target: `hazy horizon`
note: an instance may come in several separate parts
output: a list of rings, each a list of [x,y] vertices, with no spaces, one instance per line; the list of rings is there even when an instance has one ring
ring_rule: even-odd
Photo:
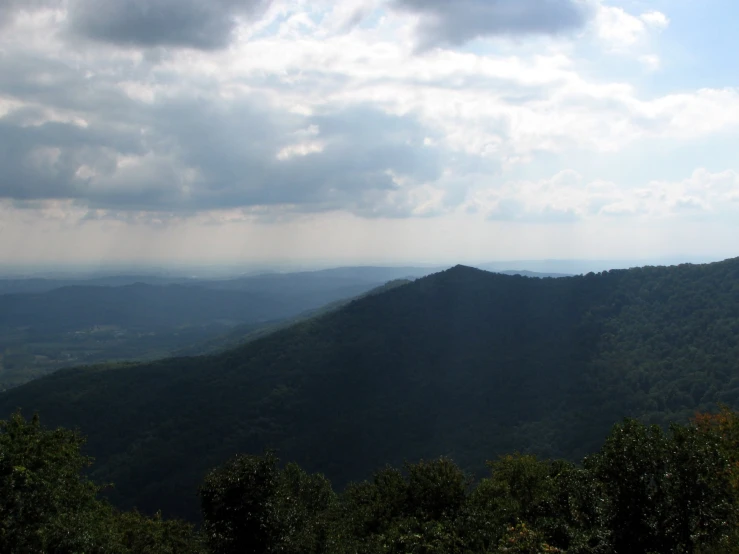
[[[405,262],[382,260],[357,261],[347,263],[316,260],[308,263],[298,263],[286,260],[281,262],[253,262],[225,261],[218,263],[202,263],[158,264],[132,261],[66,264],[24,264],[14,265],[0,263],[0,278],[16,278],[29,277],[44,278],[57,277],[82,278],[100,276],[135,275],[201,278],[225,278],[274,272],[281,273],[329,270],[333,269],[382,267],[393,268],[418,268],[441,269],[461,264],[493,271],[515,270],[548,273],[576,274],[597,271],[654,265],[676,265],[684,263],[695,264],[717,262],[726,259],[690,256],[674,256],[676,257],[633,259],[586,259],[494,260],[452,260],[432,262],[420,260],[409,260]]]

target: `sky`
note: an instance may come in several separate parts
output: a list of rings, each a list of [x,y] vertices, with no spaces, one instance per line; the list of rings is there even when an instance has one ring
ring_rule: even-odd
[[[333,263],[457,263],[500,260],[696,257],[718,259],[736,256],[739,231],[739,36],[733,29],[739,10],[735,0],[0,0],[0,259],[6,264],[117,262],[190,263],[295,261]]]

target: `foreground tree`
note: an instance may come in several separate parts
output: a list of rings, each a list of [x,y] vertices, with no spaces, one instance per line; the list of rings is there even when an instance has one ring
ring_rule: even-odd
[[[204,530],[209,546],[218,554],[240,553],[268,554],[273,553],[292,554],[308,554],[325,552],[328,539],[328,515],[335,502],[335,496],[328,481],[323,476],[307,474],[295,464],[288,464],[283,470],[278,467],[278,459],[272,451],[260,456],[237,456],[207,475],[200,491]]]
[[[622,424],[616,426],[599,453],[587,459],[585,465],[603,485],[607,500],[607,525],[611,532],[614,551],[637,554],[658,552],[687,553],[709,550],[715,546],[725,543],[734,530],[736,519],[735,495],[731,485],[730,463],[719,437],[703,432],[695,426],[672,426],[667,434],[656,426],[648,427],[634,420],[627,420]]]
[[[453,461],[445,458],[379,470],[371,480],[352,484],[338,497],[324,476],[308,474],[294,463],[282,467],[272,451],[260,456],[238,456],[208,474],[200,490],[203,518],[202,536],[186,523],[115,510],[98,496],[101,489],[83,476],[91,460],[80,452],[84,439],[74,431],[44,429],[36,416],[28,422],[19,413],[0,423],[0,553],[221,554],[457,554],[542,553],[591,554],[739,554],[739,417],[725,410],[719,414],[698,416],[690,425],[672,426],[668,431],[631,420],[615,426],[600,451],[586,459],[582,467],[563,461],[540,460],[530,455],[509,455],[490,463],[490,474],[475,485]]]
[[[104,552],[112,512],[97,501],[98,487],[80,476],[83,469],[92,462],[79,451],[85,440],[75,432],[62,429],[47,431],[42,428],[36,415],[29,423],[17,412],[7,421],[0,422],[0,552],[75,552]]]
[[[119,513],[98,497],[101,488],[84,477],[82,471],[91,464],[91,459],[80,452],[85,440],[77,433],[64,429],[48,430],[43,428],[37,416],[28,421],[17,412],[6,421],[0,421],[0,552],[11,554],[53,553],[58,554],[77,553],[191,554],[204,552],[200,542],[190,525],[179,522],[166,522],[159,518],[150,519],[136,513]]]
[[[341,497],[340,508],[334,527],[334,536],[331,552],[342,553],[347,552],[384,553],[452,554],[465,551],[461,525],[470,484],[468,476],[449,459],[441,458],[433,461],[422,461],[416,464],[407,463],[402,470],[388,467],[376,472],[372,480],[350,485]]]

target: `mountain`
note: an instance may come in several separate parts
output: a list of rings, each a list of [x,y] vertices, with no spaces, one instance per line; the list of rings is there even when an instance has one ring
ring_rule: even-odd
[[[114,275],[92,278],[81,279],[65,278],[0,278],[0,294],[35,293],[45,293],[59,288],[68,287],[119,287],[141,283],[160,286],[174,284],[194,284],[193,280],[185,278],[169,278],[147,275]]]
[[[156,359],[181,354],[203,354],[235,346],[289,324],[293,318],[304,318],[322,307],[360,295],[387,282],[407,277],[412,278],[428,274],[433,269],[414,267],[344,267],[325,270],[290,273],[260,273],[228,279],[199,279],[168,275],[100,275],[83,278],[56,278],[0,279],[0,391],[13,387],[63,367],[93,363]]]
[[[277,447],[283,459],[296,461],[307,470],[325,472],[339,487],[386,464],[450,454],[466,470],[481,472],[480,461],[517,449],[575,460],[598,447],[613,423],[628,415],[659,424],[687,418],[697,410],[714,408],[717,402],[739,405],[739,258],[714,264],[639,268],[555,279],[537,279],[497,274],[460,266],[351,302],[345,306],[217,355],[168,359],[122,368],[99,366],[63,370],[0,395],[0,414],[22,408],[28,415],[37,409],[46,424],[77,427],[89,437],[88,449],[96,459],[94,478],[117,484],[111,496],[120,505],[196,517],[195,489],[206,471],[237,452],[257,453],[267,446]]]
[[[299,322],[314,318],[339,309],[354,300],[363,297],[378,294],[410,282],[406,279],[396,279],[357,296],[333,301],[318,308],[303,312],[294,317],[263,322],[241,324],[235,326],[227,332],[206,340],[192,343],[174,352],[174,356],[193,356],[216,353],[243,345],[285,328],[295,325]]]
[[[0,294],[0,391],[65,366],[124,360],[148,360],[169,356],[184,348],[200,352],[210,351],[204,347],[199,350],[195,346],[211,341],[224,347],[236,345],[243,334],[238,327],[246,325],[251,332],[320,308],[325,305],[362,294],[381,284],[371,281],[320,280],[302,285],[296,280],[290,286],[254,287],[250,290],[175,284],[159,285],[136,283],[123,286],[68,286],[40,293]]]
[[[44,293],[0,295],[0,327],[23,327],[30,326],[46,330],[78,329],[96,325],[138,326],[146,328],[181,326],[220,320],[235,322],[267,320],[291,316],[306,310],[316,308],[328,302],[361,294],[373,286],[356,284],[333,288],[328,286],[320,293],[314,290],[284,291],[272,293],[237,290],[217,290],[196,286],[171,285],[155,286],[139,283],[120,287],[65,287]]]
[[[203,284],[211,288],[236,289],[257,292],[294,289],[319,291],[328,288],[333,288],[360,283],[370,283],[377,284],[399,279],[411,279],[425,276],[448,267],[428,267],[358,266],[356,267],[341,267],[321,270],[285,273],[268,273],[218,281],[208,281]]]

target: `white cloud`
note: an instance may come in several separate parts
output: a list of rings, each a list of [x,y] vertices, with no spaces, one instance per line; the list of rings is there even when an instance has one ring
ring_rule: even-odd
[[[632,55],[649,71],[655,71],[659,69],[661,60],[658,55],[650,51],[651,37],[652,32],[665,29],[669,24],[669,20],[666,15],[658,11],[649,11],[637,16],[630,13],[621,7],[600,5],[594,24],[598,36],[611,52]]]
[[[669,26],[669,19],[664,13],[657,11],[650,11],[644,13],[640,15],[640,19],[648,25],[659,29],[663,29]]]
[[[493,188],[481,188],[471,195],[465,208],[469,211],[484,213],[492,220],[515,222],[549,224],[594,221],[612,217],[635,217],[655,221],[700,213],[739,218],[739,206],[731,204],[739,197],[739,172],[731,170],[720,172],[711,172],[703,168],[697,168],[690,177],[677,181],[651,181],[635,185],[602,180],[585,181],[581,174],[571,169],[561,171],[549,178],[532,181],[507,181]]]
[[[645,23],[642,19],[627,12],[622,8],[618,7],[601,5],[595,21],[596,28],[600,38],[608,43],[614,48],[618,48],[631,46],[643,39],[647,28]]]
[[[276,154],[276,158],[281,161],[284,161],[296,156],[306,156],[310,154],[320,153],[324,150],[325,144],[319,141],[308,141],[289,145],[284,147]]]

